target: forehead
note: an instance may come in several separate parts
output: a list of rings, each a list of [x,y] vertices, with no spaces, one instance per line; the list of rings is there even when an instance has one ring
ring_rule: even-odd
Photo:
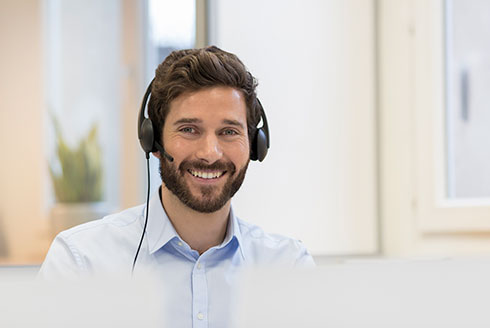
[[[167,117],[165,122],[170,122],[185,118],[197,118],[203,121],[220,121],[224,119],[230,119],[239,121],[246,124],[246,103],[242,92],[236,89],[229,87],[212,87],[193,92],[183,94],[174,99],[171,103]]]

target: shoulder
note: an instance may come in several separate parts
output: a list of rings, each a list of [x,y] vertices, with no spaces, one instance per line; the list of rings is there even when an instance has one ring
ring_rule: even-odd
[[[145,207],[141,205],[75,227],[64,231],[58,234],[51,245],[40,272],[43,276],[61,276],[72,273],[81,273],[96,270],[108,270],[131,262],[131,258],[134,254],[135,247],[133,247],[141,233],[141,218]]]
[[[141,205],[136,207],[130,208],[118,213],[112,214],[96,220],[73,227],[60,233],[57,238],[62,239],[69,243],[82,243],[90,241],[90,239],[99,237],[103,235],[106,241],[113,235],[123,236],[128,234],[132,235],[133,230],[139,230],[141,223],[140,219],[143,215],[144,207],[145,206]]]
[[[237,219],[240,230],[244,251],[244,258],[254,264],[263,264],[297,266],[314,266],[313,259],[302,242],[299,240],[277,234],[268,233],[258,226],[239,219]]]

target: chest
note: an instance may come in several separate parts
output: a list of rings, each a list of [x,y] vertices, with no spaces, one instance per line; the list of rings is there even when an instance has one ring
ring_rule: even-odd
[[[244,264],[239,252],[228,254],[206,254],[196,257],[178,252],[170,252],[162,250],[153,254],[145,261],[144,266],[153,273],[157,275],[157,280],[161,283],[157,287],[160,291],[164,305],[164,320],[169,327],[193,327],[206,328],[229,327],[233,321],[233,317],[239,276]]]

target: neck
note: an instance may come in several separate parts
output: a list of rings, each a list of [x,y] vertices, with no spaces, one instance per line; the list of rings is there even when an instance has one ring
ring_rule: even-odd
[[[184,204],[170,191],[162,184],[161,191],[161,196],[162,204],[166,212],[176,231],[179,235],[192,249],[198,251],[200,255],[210,248],[221,244],[225,238],[230,210],[230,205],[231,201],[228,201],[222,208],[215,212],[211,213],[203,213],[195,211]]]

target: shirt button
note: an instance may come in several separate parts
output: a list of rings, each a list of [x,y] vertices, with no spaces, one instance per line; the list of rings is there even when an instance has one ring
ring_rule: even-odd
[[[179,241],[177,244],[179,245],[177,246],[182,246],[183,244],[183,243]]]
[[[197,265],[197,269],[201,269],[201,265],[199,262]]]
[[[199,320],[203,320],[204,319],[204,315],[202,313],[198,313],[197,316],[197,317]]]

